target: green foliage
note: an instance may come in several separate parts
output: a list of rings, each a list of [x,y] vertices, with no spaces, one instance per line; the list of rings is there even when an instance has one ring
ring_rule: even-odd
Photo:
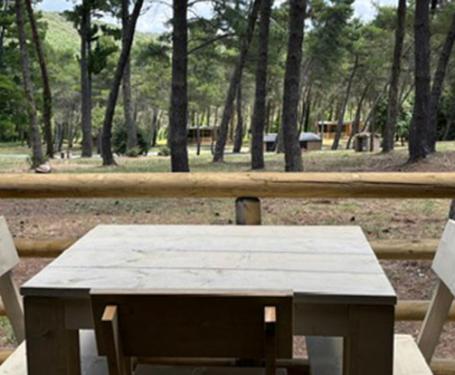
[[[78,32],[74,27],[63,15],[52,12],[42,12],[42,19],[47,25],[46,42],[53,50],[60,51],[70,51],[74,56],[78,54],[80,49],[80,44]]]
[[[150,148],[145,135],[142,130],[138,129],[138,134],[137,132],[138,140],[138,147],[132,150],[127,150],[127,132],[124,126],[120,126],[115,129],[113,135],[112,141],[113,147],[114,152],[120,155],[125,155],[133,157],[136,157],[140,155],[146,155]]]
[[[162,156],[165,157],[170,156],[171,153],[169,147],[167,146],[162,146],[159,148],[158,155],[158,156]]]
[[[17,127],[25,120],[24,117],[25,113],[23,111],[25,103],[24,103],[19,86],[7,76],[0,74],[0,141],[13,141],[17,139]]]

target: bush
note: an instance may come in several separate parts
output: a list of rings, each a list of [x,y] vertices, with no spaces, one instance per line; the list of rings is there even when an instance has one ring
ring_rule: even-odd
[[[113,151],[117,154],[122,155],[126,155],[130,157],[137,157],[141,155],[147,155],[149,149],[149,145],[144,134],[142,130],[138,129],[137,138],[138,136],[138,146],[130,150],[127,150],[127,130],[123,127],[119,127],[114,131],[113,136]]]
[[[170,156],[171,153],[169,147],[165,146],[161,146],[163,147],[160,147],[158,152],[158,156]]]

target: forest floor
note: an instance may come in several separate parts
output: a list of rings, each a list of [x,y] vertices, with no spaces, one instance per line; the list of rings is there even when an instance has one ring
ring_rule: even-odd
[[[45,239],[80,236],[98,224],[123,223],[176,224],[232,224],[234,219],[233,201],[228,199],[62,199],[58,200],[0,200],[0,214],[6,217],[15,237],[34,239]],[[288,225],[360,225],[369,239],[400,239],[439,238],[446,221],[450,202],[446,200],[429,199],[425,200],[323,199],[264,199],[263,204],[263,220],[265,224]],[[405,172],[428,171],[455,171],[455,143],[441,143],[436,154],[418,164],[406,165],[407,154],[405,149],[399,149],[389,155],[375,154],[357,154],[351,151],[323,151],[304,154],[304,164],[307,171],[337,172],[342,171],[401,171]],[[401,299],[430,299],[435,281],[428,261],[383,261],[382,264]],[[169,157],[148,156],[135,159],[119,158],[119,167],[102,168],[100,159],[84,160],[76,157],[70,160],[51,160],[54,173],[164,172],[169,171]],[[192,172],[223,171],[249,171],[249,154],[227,155],[224,164],[212,164],[210,152],[205,150],[201,156],[190,155]],[[27,150],[22,147],[0,144],[0,173],[28,171]],[[22,261],[15,271],[16,280],[21,284],[49,262],[42,259],[28,259]],[[437,351],[439,357],[455,357],[455,323],[446,324],[445,332]],[[0,319],[0,347],[12,346],[11,332],[6,319]],[[267,171],[283,171],[283,155],[266,154]],[[421,323],[397,323],[397,331],[417,334]]]

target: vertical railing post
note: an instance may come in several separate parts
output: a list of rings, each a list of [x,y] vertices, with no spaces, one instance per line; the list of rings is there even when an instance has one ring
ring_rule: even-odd
[[[261,203],[259,198],[255,197],[240,197],[236,199],[235,207],[236,217],[236,225],[261,225]]]

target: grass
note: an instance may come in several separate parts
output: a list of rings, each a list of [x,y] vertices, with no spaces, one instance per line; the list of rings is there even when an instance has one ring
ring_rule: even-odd
[[[232,200],[220,199],[99,199],[95,200],[70,200],[58,201],[58,206],[54,200],[0,202],[0,209],[5,215],[18,218],[12,222],[13,229],[18,235],[31,238],[43,238],[81,235],[98,223],[158,223],[229,224],[234,222]],[[305,224],[360,224],[370,238],[404,238],[411,233],[418,238],[434,238],[439,236],[447,215],[449,200],[357,200],[315,199],[311,200],[297,199],[269,199],[263,201],[264,222],[268,224],[300,225]],[[455,164],[455,143],[441,143],[437,154],[416,165],[406,165],[407,151],[401,148],[390,154],[355,153],[347,150],[313,152],[303,154],[306,171],[336,172],[341,171],[452,171]],[[121,157],[117,159],[119,166],[106,168],[101,166],[101,158],[83,159],[76,157],[69,160],[54,159],[50,162],[55,173],[170,172],[170,158],[155,156],[132,158]],[[205,148],[199,157],[190,148],[190,163],[192,172],[225,172],[250,171],[250,157],[248,153],[236,154],[226,153],[225,163],[212,163],[212,154]],[[25,172],[29,170],[24,148],[17,144],[8,145],[0,144],[0,172]],[[266,171],[283,171],[283,155],[265,153]]]
[[[322,172],[399,171],[413,172],[418,171],[447,171],[454,170],[455,162],[455,142],[441,142],[438,146],[438,152],[420,163],[410,165],[406,164],[407,158],[407,150],[402,147],[387,155],[380,153],[356,153],[351,150],[341,150],[337,151],[325,150],[318,152],[304,153],[303,157],[305,170]],[[170,157],[152,156],[135,158],[117,157],[118,167],[102,168],[102,161],[98,156],[91,159],[80,159],[76,150],[75,157],[69,160],[53,159],[51,164],[55,173],[94,173],[131,172],[170,172]],[[212,163],[212,156],[208,148],[203,149],[202,154],[197,156],[193,147],[189,152],[191,172],[229,172],[250,171],[250,156],[246,148],[242,154],[233,154],[227,151],[224,163]],[[26,172],[29,168],[27,160],[28,150],[19,144],[0,144],[0,172]],[[284,171],[284,159],[283,154],[265,153],[266,171]],[[152,149],[152,153],[158,151]]]

